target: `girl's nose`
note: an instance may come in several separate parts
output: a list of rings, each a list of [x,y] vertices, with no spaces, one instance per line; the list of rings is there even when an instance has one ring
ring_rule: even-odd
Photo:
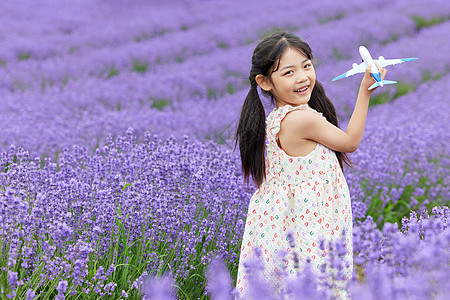
[[[307,78],[306,74],[302,73],[301,73],[299,74],[298,75],[298,76],[296,80],[297,83],[299,83],[303,82],[307,80]]]

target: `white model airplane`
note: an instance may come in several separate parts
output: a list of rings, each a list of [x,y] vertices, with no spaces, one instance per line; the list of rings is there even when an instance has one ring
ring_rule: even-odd
[[[354,63],[352,69],[339,76],[335,77],[332,81],[335,81],[342,78],[348,77],[355,74],[360,73],[364,73],[366,68],[370,63],[371,69],[370,71],[372,76],[376,82],[368,88],[370,90],[378,86],[382,86],[385,84],[395,84],[397,81],[382,80],[381,75],[375,64],[376,61],[381,67],[397,64],[414,60],[417,60],[418,58],[389,59],[386,59],[381,55],[378,60],[373,60],[368,50],[363,46],[359,46],[359,52],[362,58],[363,62],[359,65]]]

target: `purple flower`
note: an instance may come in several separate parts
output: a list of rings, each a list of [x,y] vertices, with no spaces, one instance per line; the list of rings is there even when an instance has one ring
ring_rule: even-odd
[[[30,300],[34,299],[36,295],[34,291],[31,289],[29,289],[26,294],[26,300]]]
[[[206,289],[211,296],[215,299],[222,300],[230,299],[230,293],[232,289],[232,283],[228,269],[226,267],[220,259],[216,256],[208,267],[205,272],[205,276],[207,280],[207,285]]]
[[[63,294],[64,293],[66,292],[68,286],[68,282],[65,280],[63,280],[59,282],[56,288],[58,292]]]
[[[141,289],[142,294],[144,295],[144,299],[153,299],[157,300],[170,299],[176,299],[175,291],[173,286],[174,282],[173,278],[169,274],[161,277],[149,277],[145,280]]]
[[[9,286],[11,290],[15,290],[17,286],[18,282],[18,273],[13,271],[8,270],[8,278]]]

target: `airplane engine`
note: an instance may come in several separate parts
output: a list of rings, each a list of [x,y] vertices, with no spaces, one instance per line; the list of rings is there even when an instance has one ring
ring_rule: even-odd
[[[355,68],[359,65],[357,63],[353,63],[352,67]]]
[[[384,60],[386,59],[382,56],[379,56],[379,60]]]

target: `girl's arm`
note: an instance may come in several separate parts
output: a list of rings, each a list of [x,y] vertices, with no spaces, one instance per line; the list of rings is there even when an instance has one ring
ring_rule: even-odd
[[[283,144],[286,142],[304,140],[312,140],[318,142],[327,147],[334,150],[347,153],[355,151],[359,146],[363,135],[368,109],[370,96],[373,90],[367,90],[375,81],[370,74],[370,64],[366,69],[365,75],[361,83],[355,107],[345,132],[327,121],[326,119],[312,111],[304,110],[296,110],[288,113],[282,122],[283,136]],[[387,71],[376,64],[381,73],[383,80]]]

